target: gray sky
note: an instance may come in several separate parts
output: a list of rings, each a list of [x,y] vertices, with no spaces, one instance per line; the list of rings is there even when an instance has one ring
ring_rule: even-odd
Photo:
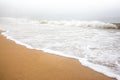
[[[28,17],[46,19],[68,19],[73,20],[77,19],[82,20],[115,20],[120,21],[120,0],[0,0],[0,16],[18,17]]]

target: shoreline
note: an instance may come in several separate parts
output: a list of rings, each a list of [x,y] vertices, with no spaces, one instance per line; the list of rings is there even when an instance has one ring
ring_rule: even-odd
[[[71,58],[67,58],[62,56],[52,55],[54,54],[48,54],[42,51],[35,50],[31,49],[29,49],[24,46],[19,45],[12,41],[7,39],[2,35],[0,34],[0,66],[0,80],[17,80],[15,79],[22,80],[115,80],[117,79],[110,78],[89,68],[82,65],[81,65],[79,61]],[[1,30],[0,32],[1,33]]]

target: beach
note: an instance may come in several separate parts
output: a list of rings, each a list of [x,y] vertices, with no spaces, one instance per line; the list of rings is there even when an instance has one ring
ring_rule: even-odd
[[[0,80],[116,80],[112,78],[110,78],[100,73],[93,71],[93,70],[81,65],[77,60],[70,58],[68,58],[60,56],[49,54],[42,51],[32,50],[34,49],[29,49],[23,46],[17,44],[12,41],[5,38],[4,36],[0,35]]]

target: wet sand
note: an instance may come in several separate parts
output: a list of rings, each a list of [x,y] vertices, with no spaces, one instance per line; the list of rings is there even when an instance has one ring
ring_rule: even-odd
[[[12,41],[5,38],[4,36],[0,35],[0,80],[116,80],[111,78],[110,78],[100,73],[94,71],[88,68],[81,65],[77,60],[60,56],[58,56],[50,54],[45,53],[41,51],[34,50],[28,49],[26,47],[19,45],[16,44]]]

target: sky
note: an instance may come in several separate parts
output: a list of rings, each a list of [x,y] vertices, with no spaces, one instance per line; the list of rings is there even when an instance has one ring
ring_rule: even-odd
[[[54,19],[75,20],[108,20],[113,20],[120,21],[120,0],[0,0],[0,16],[5,17],[25,17],[30,18],[47,19]]]

